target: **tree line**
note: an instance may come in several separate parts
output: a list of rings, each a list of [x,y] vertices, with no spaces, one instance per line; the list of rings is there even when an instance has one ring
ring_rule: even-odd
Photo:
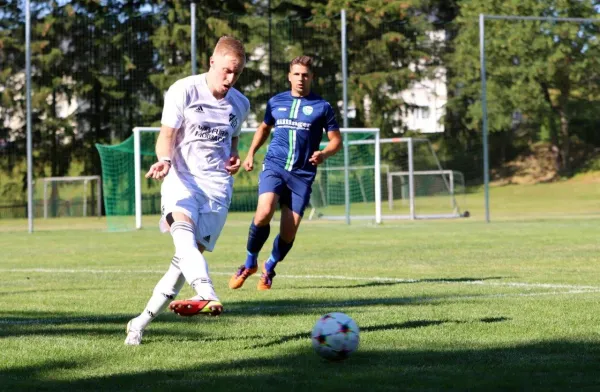
[[[347,10],[348,97],[356,112],[349,125],[355,127],[380,127],[384,137],[392,136],[392,129],[405,126],[397,113],[412,104],[403,101],[399,93],[418,80],[431,77],[442,68],[445,72],[448,100],[445,107],[444,133],[430,136],[445,166],[463,172],[470,183],[480,182],[482,162],[481,143],[482,118],[479,55],[478,14],[525,15],[597,18],[598,1],[555,0],[507,2],[500,0],[227,0],[206,0],[197,3],[197,61],[199,73],[206,69],[214,43],[223,34],[232,34],[245,42],[250,62],[237,85],[251,100],[254,120],[260,121],[269,96],[287,88],[287,64],[296,55],[307,54],[316,58],[316,91],[333,104],[342,100],[341,67],[340,10]],[[79,174],[101,174],[95,143],[111,144],[129,137],[132,127],[159,125],[164,93],[172,82],[191,73],[190,14],[189,0],[172,0],[158,3],[146,0],[32,0],[32,53],[34,177],[65,176],[76,162]],[[548,144],[556,154],[556,169],[567,176],[577,170],[600,142],[597,129],[596,102],[599,98],[598,23],[566,23],[487,21],[486,43],[491,166],[495,169],[540,141]],[[0,199],[25,200],[25,33],[23,1],[3,0],[0,9]],[[381,155],[389,164],[401,159],[392,148],[385,148]],[[443,33],[444,40],[430,39],[432,31]]]

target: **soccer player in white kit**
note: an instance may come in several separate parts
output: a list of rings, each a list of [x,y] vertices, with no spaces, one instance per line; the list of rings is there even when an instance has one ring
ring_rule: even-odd
[[[245,49],[239,40],[226,36],[220,38],[215,47],[208,72],[180,79],[171,86],[166,94],[159,135],[156,146],[158,161],[149,168],[146,178],[164,179],[161,189],[162,201],[162,215],[159,226],[163,232],[170,231],[175,247],[175,254],[168,270],[155,287],[152,295],[143,312],[128,323],[125,345],[140,345],[143,332],[149,323],[170,304],[170,309],[184,317],[198,314],[219,315],[224,309],[214,290],[203,254],[204,250],[212,251],[225,223],[231,199],[233,184],[233,176],[240,169],[240,160],[237,147],[242,124],[247,119],[250,104],[247,98],[233,87],[245,65]],[[188,300],[173,301],[186,281],[198,295]]]

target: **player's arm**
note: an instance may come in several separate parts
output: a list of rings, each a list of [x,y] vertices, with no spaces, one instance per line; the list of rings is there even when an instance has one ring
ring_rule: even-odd
[[[240,167],[240,159],[238,149],[239,137],[237,136],[232,137],[231,148],[230,156],[228,164],[225,169],[232,175],[236,174]]]
[[[326,159],[335,154],[341,149],[342,145],[342,139],[341,132],[336,129],[327,132],[329,142],[323,150],[319,150],[315,151],[309,160],[315,166],[323,163]]]
[[[158,158],[158,162],[152,165],[145,176],[146,178],[163,179],[168,173],[172,164],[171,160],[173,155],[174,142],[177,129],[162,125],[160,131],[157,141],[155,150]]]
[[[271,132],[272,126],[262,122],[257,129],[253,137],[253,139],[247,155],[244,161],[243,165],[246,171],[250,171],[253,170],[254,156],[257,150],[265,143]]]

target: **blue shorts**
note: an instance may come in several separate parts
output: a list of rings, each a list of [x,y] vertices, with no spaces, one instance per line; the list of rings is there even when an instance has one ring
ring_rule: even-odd
[[[283,169],[265,167],[259,177],[259,195],[270,192],[277,194],[280,198],[279,201],[280,205],[285,205],[293,211],[302,216],[306,207],[308,206],[312,189],[312,181],[308,182],[298,177]]]

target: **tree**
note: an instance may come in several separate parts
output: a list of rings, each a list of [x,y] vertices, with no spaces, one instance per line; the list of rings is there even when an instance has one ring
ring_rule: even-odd
[[[544,128],[550,142],[555,145],[560,155],[557,165],[562,172],[567,173],[571,170],[570,144],[574,133],[571,127],[574,106],[595,104],[598,99],[598,72],[600,65],[598,58],[598,25],[590,23],[557,23],[526,21],[501,21],[491,20],[486,22],[486,41],[489,129],[492,134],[505,133],[510,144],[541,140],[544,136]],[[599,1],[552,0],[543,2],[532,0],[513,2],[477,0],[462,4],[458,20],[459,32],[456,41],[456,50],[451,59],[452,67],[458,71],[450,84],[455,90],[455,95],[449,104],[450,109],[465,113],[465,127],[473,132],[481,132],[481,114],[478,21],[478,13],[509,15],[596,18]],[[520,126],[513,121],[515,117],[524,119]],[[587,103],[575,100],[576,97],[587,97]],[[516,130],[526,131],[517,135]]]

